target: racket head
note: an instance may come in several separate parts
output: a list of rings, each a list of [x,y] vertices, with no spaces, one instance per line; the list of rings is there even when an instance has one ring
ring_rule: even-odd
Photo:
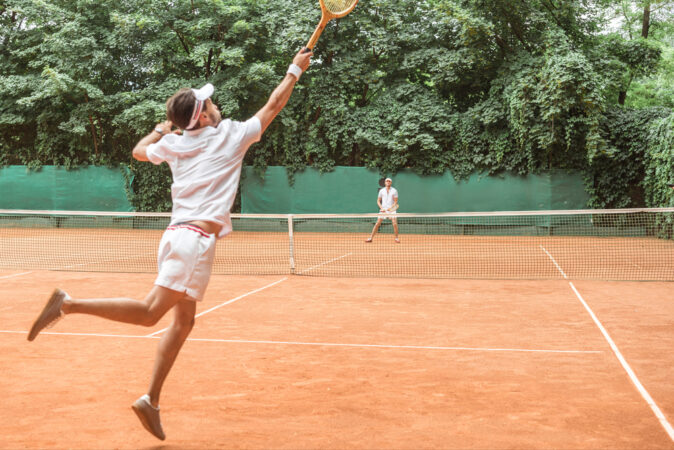
[[[380,178],[378,183],[381,188],[385,187],[385,182],[386,178]]]
[[[350,13],[355,7],[359,0],[318,0],[321,8],[321,19],[318,25],[306,46],[307,49],[312,50],[326,25],[330,20],[343,17]]]
[[[336,18],[340,18],[345,16],[351,12],[355,7],[359,0],[319,0],[322,12],[325,18],[329,20]]]

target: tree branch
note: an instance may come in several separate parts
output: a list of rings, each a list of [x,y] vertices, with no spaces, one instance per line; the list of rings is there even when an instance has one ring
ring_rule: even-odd
[[[521,25],[517,24],[512,20],[512,16],[507,13],[502,7],[501,9],[504,17],[506,18],[506,22],[511,31],[520,42],[527,51],[531,52],[531,48],[526,42],[522,33]]]
[[[91,129],[91,132],[94,146],[95,154],[97,157],[99,155],[98,144],[98,140],[95,127],[93,120],[93,118],[91,114],[89,114],[88,117]],[[85,91],[84,95],[85,101],[88,105],[89,104],[89,100],[88,96]]]
[[[209,54],[207,59],[206,68],[206,78],[210,78],[211,72],[211,64],[213,56],[213,48],[209,49]]]
[[[641,36],[646,39],[648,38],[650,25],[650,21],[651,9],[650,10],[651,2],[646,2],[644,6],[642,20],[642,29]]]
[[[501,49],[504,53],[511,52],[511,49],[509,45],[505,41],[498,33],[494,33],[494,36],[497,44]]]
[[[177,30],[169,23],[168,26],[177,36],[179,40],[187,55],[190,55],[190,50],[181,33]]]
[[[622,6],[622,10],[623,16],[627,25],[628,33],[631,41],[633,38],[631,29],[631,25],[629,17],[625,8],[625,4],[624,2],[620,5]]]
[[[546,9],[547,9],[554,20],[560,28],[564,28],[563,27],[561,23],[558,19],[553,10],[550,6],[551,6],[556,9],[554,5],[551,0],[547,1],[543,0],[542,3]]]

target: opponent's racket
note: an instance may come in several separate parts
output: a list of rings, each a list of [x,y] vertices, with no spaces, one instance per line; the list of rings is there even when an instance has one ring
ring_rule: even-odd
[[[306,52],[311,51],[315,45],[324,28],[330,20],[343,17],[350,13],[354,8],[358,2],[358,0],[319,0],[322,16],[320,21],[306,46],[307,48]]]

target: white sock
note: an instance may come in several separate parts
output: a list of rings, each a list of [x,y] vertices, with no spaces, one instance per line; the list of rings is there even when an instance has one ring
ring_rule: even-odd
[[[140,399],[144,401],[151,407],[157,411],[161,410],[160,409],[158,405],[156,408],[152,405],[151,400],[148,394],[146,394],[142,396],[141,397]]]

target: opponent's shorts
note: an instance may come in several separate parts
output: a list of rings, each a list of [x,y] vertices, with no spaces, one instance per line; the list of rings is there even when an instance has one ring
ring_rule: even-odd
[[[379,218],[385,220],[392,220],[392,221],[396,219],[396,215],[397,213],[396,211],[392,211],[390,212],[380,212],[379,214]]]
[[[210,279],[213,261],[215,253],[216,239],[215,235],[209,234],[200,228],[190,224],[179,224],[169,226],[163,234],[158,251],[158,275],[154,284],[177,291],[186,293],[188,299],[196,301],[202,300]]]

